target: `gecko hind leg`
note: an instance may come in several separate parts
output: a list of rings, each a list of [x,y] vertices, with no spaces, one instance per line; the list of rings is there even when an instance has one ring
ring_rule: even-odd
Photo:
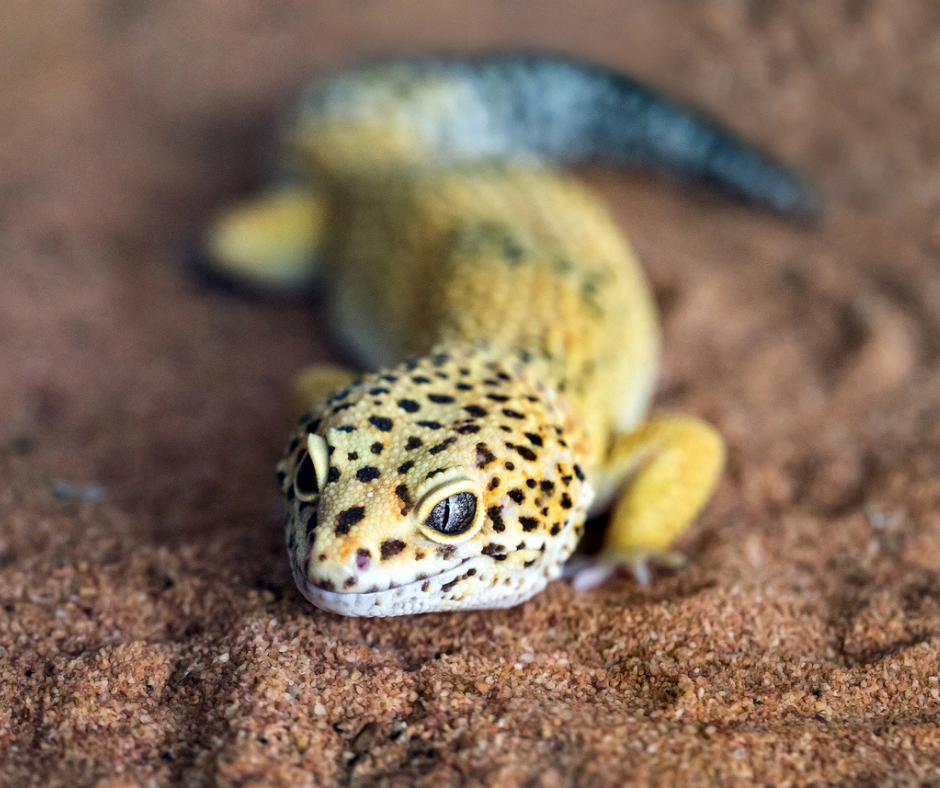
[[[631,568],[639,583],[649,583],[649,561],[676,567],[684,564],[685,557],[671,549],[672,544],[688,527],[707,502],[717,483],[725,460],[724,442],[716,430],[705,422],[685,416],[665,416],[652,419],[634,431],[617,436],[608,455],[605,472],[610,478],[623,479],[612,510],[602,550],[589,566],[576,572],[572,583],[577,590],[584,590],[602,582],[620,567]]]
[[[210,224],[203,239],[203,249],[209,267],[226,278],[264,290],[298,290],[316,281],[319,253],[326,223],[326,212],[324,200],[315,193],[302,187],[286,186],[272,188],[254,197],[235,204],[221,211]]]

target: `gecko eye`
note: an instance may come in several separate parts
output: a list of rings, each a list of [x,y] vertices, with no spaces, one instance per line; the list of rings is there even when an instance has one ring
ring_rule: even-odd
[[[483,521],[472,481],[462,479],[457,479],[438,486],[426,494],[416,509],[415,514],[420,529],[424,535],[437,542],[444,543],[464,542],[480,530]]]
[[[299,500],[308,501],[316,497],[326,482],[329,466],[329,454],[326,442],[321,436],[310,434],[307,441],[307,451],[302,453],[297,469],[294,482],[295,493]]]
[[[425,521],[425,525],[446,536],[456,536],[464,533],[473,526],[476,512],[476,498],[471,492],[461,492],[450,496],[436,504]]]

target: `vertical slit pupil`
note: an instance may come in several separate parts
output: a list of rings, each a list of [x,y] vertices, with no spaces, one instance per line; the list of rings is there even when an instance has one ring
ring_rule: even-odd
[[[461,492],[450,496],[437,504],[429,514],[425,524],[429,527],[445,535],[458,535],[467,531],[473,524],[476,512],[476,498],[471,492]]]

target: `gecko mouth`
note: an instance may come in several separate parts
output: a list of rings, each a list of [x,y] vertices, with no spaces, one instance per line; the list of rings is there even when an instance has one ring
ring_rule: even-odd
[[[475,556],[462,561],[453,567],[433,576],[378,591],[368,592],[346,592],[323,590],[309,580],[298,565],[292,561],[295,582],[305,598],[321,609],[349,616],[380,617],[402,615],[456,607],[459,600],[457,587],[463,579],[477,576],[484,567],[492,564],[491,560],[483,556]],[[453,600],[453,605],[445,604]]]

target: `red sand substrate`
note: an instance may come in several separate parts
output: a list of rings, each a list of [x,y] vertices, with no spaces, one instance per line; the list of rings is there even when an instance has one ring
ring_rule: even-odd
[[[940,766],[940,6],[931,0],[555,2],[169,2],[34,0],[0,9],[0,690],[0,783],[7,785],[507,785],[939,785]],[[626,576],[580,597],[561,581],[518,610],[383,620],[343,619],[314,610],[292,588],[272,471],[284,438],[282,402],[293,372],[330,352],[320,313],[303,305],[234,295],[201,284],[184,265],[184,253],[212,208],[258,182],[275,118],[307,80],[372,55],[521,46],[573,53],[624,69],[700,104],[813,177],[829,206],[821,226],[806,229],[650,178],[590,170],[644,259],[664,314],[667,353],[658,408],[699,413],[717,424],[730,442],[730,468],[714,502],[682,544],[691,565],[642,589]]]

